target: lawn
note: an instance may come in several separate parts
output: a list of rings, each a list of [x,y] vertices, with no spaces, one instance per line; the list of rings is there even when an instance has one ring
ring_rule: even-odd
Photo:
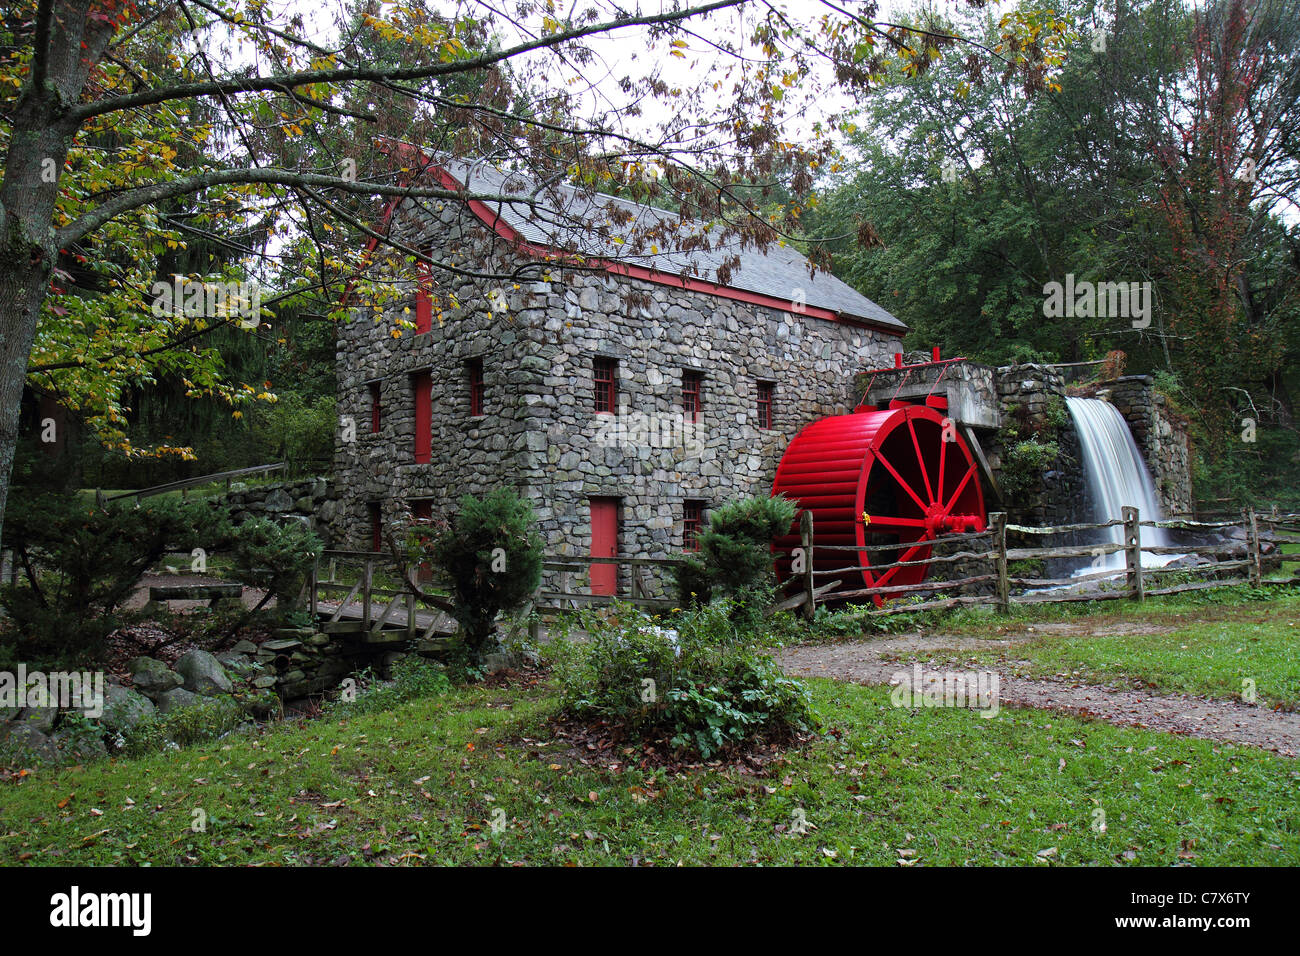
[[[1289,709],[1300,705],[1300,595],[1284,594],[1267,601],[1231,605],[1205,604],[1190,610],[1185,603],[1157,608],[1129,608],[1127,613],[1088,616],[1089,630],[1102,631],[1122,621],[1139,625],[1128,634],[1047,634],[1007,647],[962,653],[958,659],[943,651],[917,655],[923,660],[959,660],[982,666],[1003,665],[1008,672],[1031,677],[1063,676],[1095,683],[1131,684],[1138,681],[1162,692],[1183,693],[1222,698],[1241,698],[1245,680],[1253,681],[1257,700],[1266,705],[1279,704]],[[957,629],[974,636],[1005,637],[1006,625],[989,623],[980,628]]]
[[[313,720],[176,753],[27,775],[0,797],[0,861],[9,864],[503,864],[656,865],[695,864],[1051,865],[1300,864],[1300,764],[1264,752],[1067,718],[1044,712],[1004,709],[992,720],[962,710],[910,710],[891,707],[888,689],[810,681],[825,732],[752,775],[725,764],[669,773],[635,767],[635,753],[615,755],[627,765],[596,765],[556,741],[548,720],[557,705],[550,687],[462,689],[369,715]]]

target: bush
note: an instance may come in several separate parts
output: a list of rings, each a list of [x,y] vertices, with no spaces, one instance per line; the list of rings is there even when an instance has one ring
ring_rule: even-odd
[[[682,614],[676,631],[669,631],[628,604],[616,603],[608,617],[588,608],[561,624],[561,641],[554,642],[557,676],[565,708],[577,718],[610,720],[631,735],[650,740],[668,737],[673,745],[695,750],[706,760],[727,747],[809,728],[815,724],[809,698],[801,683],[783,675],[773,660],[742,639],[732,618],[731,603],[722,600]],[[590,636],[586,643],[572,643],[566,639],[568,628],[575,625]]]
[[[276,597],[278,613],[285,618],[293,613],[293,606],[324,545],[319,538],[299,522],[288,522],[282,525],[264,518],[254,518],[244,522],[235,532],[233,546],[236,571],[247,581],[264,586]]]
[[[776,590],[771,545],[773,539],[788,533],[798,512],[797,504],[781,496],[733,499],[710,513],[707,527],[699,536],[699,554],[688,558],[677,568],[675,580],[679,600],[683,607],[695,604],[706,604],[715,598],[730,599],[737,614],[752,619],[771,605]]]
[[[170,549],[220,548],[230,534],[228,512],[208,502],[152,499],[139,506],[117,503],[99,506],[65,493],[21,495],[6,517],[5,540],[13,548],[22,583],[0,587],[0,597],[17,633],[8,635],[0,656],[39,664],[82,663],[99,655],[103,638],[119,624],[114,613],[133,591],[141,575]]]
[[[451,684],[446,672],[441,666],[412,653],[392,664],[393,680],[386,682],[376,681],[368,671],[359,676],[360,690],[352,701],[339,697],[326,705],[326,711],[332,716],[340,717],[371,713],[390,709],[412,700],[438,697],[450,691]]]
[[[460,625],[471,664],[477,665],[498,646],[494,636],[496,615],[521,609],[537,588],[541,579],[542,546],[531,504],[519,498],[513,490],[501,488],[481,499],[467,495],[461,499],[461,510],[452,523],[430,537],[428,529],[412,529],[407,548],[414,564],[429,560],[451,580],[454,617]]]
[[[217,739],[249,722],[248,716],[233,697],[221,696],[212,698],[205,698],[196,704],[166,714],[156,713],[142,721],[127,733],[120,744],[130,757],[171,749],[178,749],[195,744]]]

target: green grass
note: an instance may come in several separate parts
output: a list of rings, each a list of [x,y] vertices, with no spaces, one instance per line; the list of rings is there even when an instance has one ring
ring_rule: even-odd
[[[1291,709],[1300,705],[1300,597],[1292,593],[1264,602],[1202,607],[1194,612],[1136,615],[1094,615],[1086,621],[1095,630],[1125,620],[1150,621],[1152,631],[1110,636],[1078,635],[1045,635],[1009,647],[961,653],[960,659],[983,665],[1004,664],[1013,673],[1031,677],[1065,676],[1095,683],[1130,683],[1138,680],[1163,692],[1191,694],[1223,698],[1241,698],[1244,680],[1253,680],[1258,701],[1267,705],[1278,703]],[[951,652],[933,652],[917,655],[923,660],[952,659]],[[1002,637],[1004,632],[988,627],[974,636]],[[1168,633],[1155,632],[1171,625],[1176,629]]]
[[[992,720],[968,711],[895,709],[886,689],[811,681],[828,732],[757,776],[721,766],[665,775],[633,766],[592,767],[563,753],[546,721],[555,705],[551,690],[462,690],[361,717],[323,719],[173,754],[29,775],[0,796],[0,862],[35,864],[574,864],[950,864],[1300,865],[1300,764],[1264,752],[1060,717],[1049,713],[1004,709]],[[206,813],[206,832],[192,831],[197,809]],[[491,832],[495,810],[504,830]]]

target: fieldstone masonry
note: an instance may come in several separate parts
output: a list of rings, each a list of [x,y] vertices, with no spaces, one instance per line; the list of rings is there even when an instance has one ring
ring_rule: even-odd
[[[510,289],[501,311],[485,282],[465,279],[451,290],[462,306],[427,334],[391,336],[396,314],[359,310],[341,330],[338,348],[339,415],[356,424],[356,439],[336,444],[335,475],[340,497],[331,528],[340,546],[370,549],[372,503],[378,505],[386,530],[425,500],[434,514],[453,511],[458,497],[512,484],[533,501],[548,554],[591,554],[590,499],[619,498],[619,553],[663,558],[682,550],[684,502],[697,499],[712,507],[734,496],[767,493],[782,452],[799,428],[820,417],[848,412],[854,402],[852,371],[891,362],[897,336],[864,325],[828,320],[628,277],[570,272]],[[448,209],[437,222],[407,222],[427,242],[441,242],[453,257],[488,241]],[[414,463],[415,404],[411,385],[424,370],[431,374],[433,451],[430,464]],[[597,414],[593,362],[597,357],[617,362],[617,412]],[[692,371],[702,375],[700,422],[683,421],[682,377]],[[482,360],[485,414],[470,416],[468,359]],[[774,382],[773,427],[758,427],[758,382]],[[379,385],[379,429],[373,429],[370,383]],[[414,287],[410,299],[393,307],[414,311]]]

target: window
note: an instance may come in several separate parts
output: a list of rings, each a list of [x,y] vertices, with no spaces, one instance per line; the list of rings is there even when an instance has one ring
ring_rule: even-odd
[[[383,543],[382,536],[382,517],[381,506],[379,502],[370,502],[368,506],[371,532],[371,551],[378,552],[382,550]]]
[[[702,409],[702,387],[703,373],[696,371],[687,370],[683,371],[682,402],[684,420],[693,423],[698,423]]]
[[[699,551],[698,537],[702,527],[702,521],[705,503],[699,500],[688,500],[684,502],[683,515],[683,550],[690,552]]]
[[[484,414],[484,390],[483,367],[482,359],[478,358],[466,361],[469,396],[470,416],[480,416]]]
[[[432,316],[431,278],[428,266],[424,263],[417,263],[417,283],[415,316],[416,314],[416,334],[431,332]]]
[[[432,416],[431,373],[427,371],[415,373],[411,376],[414,410],[414,462],[419,463],[431,463],[431,438]]]
[[[381,419],[381,383],[377,381],[368,383],[371,412],[371,433],[375,434],[380,431]]]
[[[757,382],[757,408],[758,428],[769,429],[773,428],[774,383],[770,382],[761,381]]]
[[[618,363],[616,359],[599,357],[594,359],[593,368],[594,390],[594,408],[597,413],[615,414],[617,404],[617,389],[616,380]]]

